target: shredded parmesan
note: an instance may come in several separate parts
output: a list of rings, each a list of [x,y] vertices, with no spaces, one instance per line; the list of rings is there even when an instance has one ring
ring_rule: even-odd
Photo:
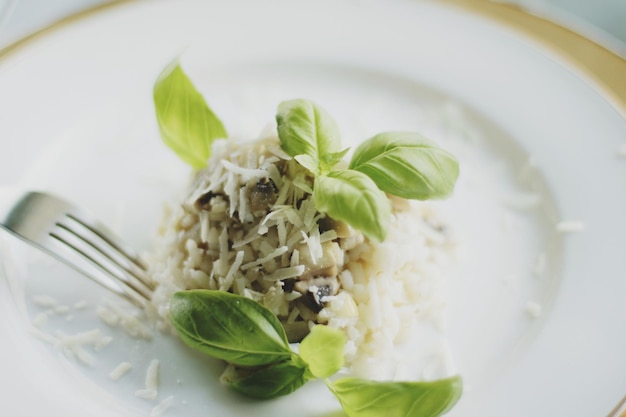
[[[158,417],[162,416],[165,412],[167,410],[173,405],[174,401],[174,396],[169,396],[163,400],[152,409],[150,413],[150,417]]]
[[[145,382],[145,388],[135,391],[135,396],[145,399],[150,400],[154,400],[158,397],[159,375],[159,369],[160,363],[157,359],[153,359],[150,363],[146,371]]]
[[[133,365],[129,362],[122,362],[109,373],[109,378],[112,380],[117,380],[130,371]]]
[[[156,400],[156,399],[158,395],[158,391],[157,390],[144,388],[136,391],[135,394],[137,397],[148,400]]]
[[[276,249],[270,253],[266,256],[245,264],[241,266],[241,270],[246,270],[251,268],[265,263],[275,258],[284,254],[288,251],[288,246],[283,246]]]
[[[58,301],[52,297],[47,295],[38,295],[33,297],[33,302],[39,306],[45,308],[53,308],[57,307],[58,303]]]
[[[112,339],[111,337],[103,335],[100,329],[94,329],[90,331],[69,335],[59,331],[54,335],[57,337],[57,345],[70,356],[74,356],[81,362],[87,365],[92,365],[94,361],[93,356],[84,348],[87,346],[91,346],[96,351],[101,349],[110,343]]]
[[[126,333],[132,337],[140,338],[148,340],[152,338],[152,332],[139,316],[140,312],[133,308],[119,306],[111,302],[106,302],[96,308],[96,312],[100,319],[104,321],[108,325],[112,327],[121,327]]]
[[[159,380],[159,371],[160,363],[157,359],[153,359],[150,363],[146,373],[145,385],[147,389],[151,389],[158,390]]]

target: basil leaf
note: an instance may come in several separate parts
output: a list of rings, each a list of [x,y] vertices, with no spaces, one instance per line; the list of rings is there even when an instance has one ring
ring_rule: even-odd
[[[338,152],[336,152],[322,155],[319,162],[320,166],[320,172],[323,173],[329,172],[332,168],[342,161],[344,157],[348,152],[350,148],[347,148],[343,150]]]
[[[233,364],[244,366],[258,366],[289,359],[292,353],[282,326],[274,314],[259,303],[244,297],[221,291],[203,290],[191,290],[174,293],[170,302],[170,319],[183,341],[191,347]]]
[[[381,133],[366,141],[356,148],[349,166],[350,168],[364,173],[374,180],[378,187],[387,193],[407,199],[417,199],[421,200],[446,197],[452,192],[459,173],[458,161],[450,154],[416,133],[404,132],[387,132]]]
[[[357,171],[349,170],[330,171],[327,175],[316,177],[314,184],[314,196],[317,210],[326,213],[332,218],[343,221],[360,230],[371,239],[382,241],[386,235],[391,211],[390,202],[386,196],[367,175]]]
[[[158,124],[163,142],[177,153],[185,162],[197,169],[205,167],[211,152],[211,144],[215,139],[227,137],[227,133],[222,123],[211,110],[202,96],[196,89],[178,63],[176,60],[164,69],[158,78],[154,86],[153,95]]]
[[[324,155],[332,154],[340,151],[340,139],[338,126],[332,117],[323,109],[310,100],[298,99],[280,103],[276,117],[278,134],[280,141],[281,147],[289,156],[308,155],[315,162],[315,166],[320,169]],[[311,171],[310,166],[305,167]]]
[[[346,337],[342,331],[322,325],[317,325],[312,328],[310,333],[304,338],[300,344],[299,351],[300,356],[308,365],[310,371],[316,378],[328,378],[340,370],[344,363],[344,348],[346,341]]]
[[[311,156],[306,154],[299,154],[301,155],[296,155],[294,158],[300,165],[312,172],[316,172],[318,169],[318,161]]]
[[[307,365],[295,353],[290,360],[270,365],[271,366],[254,371],[250,374],[230,382],[230,385],[237,391],[250,397],[262,399],[268,399],[289,394],[295,391],[303,385],[310,379],[307,370]]]
[[[340,379],[333,383],[326,382],[330,389],[340,402],[345,412],[351,417],[437,417],[449,411],[459,399],[462,393],[462,379],[458,376],[431,382],[377,382],[350,377]]]

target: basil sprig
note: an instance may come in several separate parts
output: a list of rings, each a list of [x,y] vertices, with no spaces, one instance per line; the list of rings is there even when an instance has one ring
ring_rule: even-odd
[[[292,357],[286,361],[276,363],[253,371],[247,370],[239,370],[242,374],[234,378],[229,381],[231,387],[242,394],[253,398],[264,399],[269,399],[290,394],[299,388],[312,378],[311,374],[308,371],[307,365],[299,356],[294,353]]]
[[[404,132],[388,132],[379,134],[364,142],[356,148],[347,170],[335,168],[349,149],[341,150],[340,138],[336,123],[328,113],[312,101],[299,99],[282,102],[279,106],[276,118],[279,137],[282,149],[307,169],[315,174],[314,195],[317,210],[326,213],[331,217],[343,221],[360,230],[371,239],[382,241],[386,237],[391,211],[389,202],[384,193],[408,199],[429,199],[446,197],[452,192],[459,173],[458,162],[452,155],[416,133]]]
[[[462,393],[462,379],[458,376],[429,382],[379,382],[350,377],[340,379],[333,383],[327,382],[329,388],[340,402],[344,410],[349,417],[437,417],[447,412],[457,403]]]
[[[174,293],[170,301],[170,320],[177,330],[182,340],[190,346],[217,358],[233,364],[245,366],[259,366],[290,359],[292,353],[284,329],[275,315],[269,310],[253,300],[229,293],[209,290],[195,290]]]
[[[211,153],[211,146],[214,140],[227,137],[227,133],[221,121],[208,106],[204,98],[196,89],[177,61],[174,61],[163,70],[156,82],[153,89],[153,96],[157,120],[162,140],[182,159],[196,169],[204,168]]]
[[[338,127],[335,121],[325,110],[309,100],[297,99],[279,103],[278,112],[276,116],[278,133],[283,150],[291,156],[296,157],[301,164],[314,173],[322,173],[326,167],[336,165],[346,153],[340,150],[340,136]]]
[[[362,143],[356,148],[350,163],[349,168],[363,173],[372,178],[378,187],[384,192],[407,199],[416,199],[421,200],[447,197],[452,192],[459,173],[458,162],[450,153],[438,147],[432,142],[414,132],[386,132],[381,133]]]
[[[376,240],[381,241],[385,238],[391,213],[391,205],[389,200],[386,196],[367,175],[355,170],[336,170],[317,177],[314,184],[314,194],[317,211],[325,212],[337,220],[343,221],[362,231]]]
[[[448,411],[458,400],[462,392],[462,382],[459,376],[430,382],[377,382],[352,377],[342,378],[332,382],[328,379],[340,370],[344,364],[345,335],[340,330],[317,324],[300,344],[299,354],[292,351],[284,338],[284,332],[279,329],[280,324],[270,310],[252,300],[226,292],[207,290],[190,290],[175,293],[170,302],[170,318],[182,339],[191,347],[235,365],[233,374],[229,374],[225,379],[234,390],[252,398],[267,399],[290,394],[312,379],[323,379],[349,417],[376,417],[382,415],[390,417],[436,417]]]
[[[326,326],[316,325],[311,330],[309,334],[304,338],[300,344],[299,353],[301,358],[308,364],[308,368],[312,376],[319,378],[327,378],[338,372],[344,366],[344,346],[346,342],[345,335],[340,331]]]
[[[297,354],[291,350],[280,322],[270,310],[253,300],[227,292],[210,290],[191,290],[174,293],[170,301],[170,319],[183,341],[193,348],[234,365],[234,373],[228,376],[227,381],[234,390],[251,397],[265,399],[289,394],[311,379],[328,377],[337,372],[344,364],[345,335],[339,330],[323,326],[315,326],[301,343],[301,353]]]

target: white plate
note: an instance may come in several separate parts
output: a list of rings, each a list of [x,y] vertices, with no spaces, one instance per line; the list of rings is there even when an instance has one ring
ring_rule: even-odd
[[[146,249],[160,217],[160,203],[175,193],[189,171],[159,141],[151,103],[151,84],[164,65],[186,50],[183,61],[209,102],[235,135],[255,135],[272,119],[279,100],[306,96],[320,102],[341,124],[348,145],[382,130],[420,130],[452,150],[462,162],[462,175],[454,198],[437,204],[458,237],[459,261],[449,280],[451,289],[447,332],[459,372],[465,377],[466,393],[450,416],[606,415],[626,392],[622,371],[626,368],[625,281],[626,213],[626,160],[618,154],[626,139],[626,120],[584,75],[533,42],[504,27],[458,9],[435,2],[275,1],[235,1],[168,1],[124,3],[74,21],[22,45],[0,60],[0,136],[2,140],[0,183],[53,190],[88,208],[139,248]],[[2,415],[37,416],[45,412],[66,416],[147,415],[156,403],[133,397],[142,384],[146,366],[153,357],[162,361],[160,398],[175,396],[167,415],[332,416],[339,408],[321,384],[313,384],[286,398],[264,403],[246,401],[215,384],[220,365],[190,352],[173,338],[160,334],[153,342],[137,341],[99,322],[93,311],[105,294],[93,284],[11,239],[3,239],[3,275],[0,307]],[[115,340],[94,356],[94,365],[86,366],[36,338],[26,323],[45,309],[33,303],[33,295],[46,293],[68,306],[85,299],[89,308],[51,316],[41,331],[74,333],[98,327]],[[106,374],[124,359],[134,363],[133,371],[115,383]],[[561,220],[584,222],[584,231],[568,235],[555,231]],[[529,203],[529,193],[541,196],[540,202],[526,211],[515,207]],[[541,316],[532,318],[528,302],[541,306]]]

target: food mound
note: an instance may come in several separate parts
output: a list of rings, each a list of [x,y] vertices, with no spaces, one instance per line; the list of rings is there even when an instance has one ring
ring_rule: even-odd
[[[355,374],[386,377],[379,372],[393,372],[393,347],[409,333],[406,329],[420,322],[438,319],[442,303],[440,266],[445,260],[452,244],[430,203],[390,196],[391,212],[387,237],[383,242],[374,241],[350,225],[317,210],[313,191],[315,178],[313,174],[284,152],[277,136],[248,142],[232,139],[214,142],[207,168],[196,172],[185,198],[169,210],[161,227],[158,245],[152,264],[152,276],[158,284],[152,303],[163,324],[168,327],[169,298],[177,291],[189,289],[208,289],[226,291],[258,301],[277,316],[285,329],[290,342],[302,341],[314,324],[324,324],[344,331],[348,341],[345,350],[346,360]]]

